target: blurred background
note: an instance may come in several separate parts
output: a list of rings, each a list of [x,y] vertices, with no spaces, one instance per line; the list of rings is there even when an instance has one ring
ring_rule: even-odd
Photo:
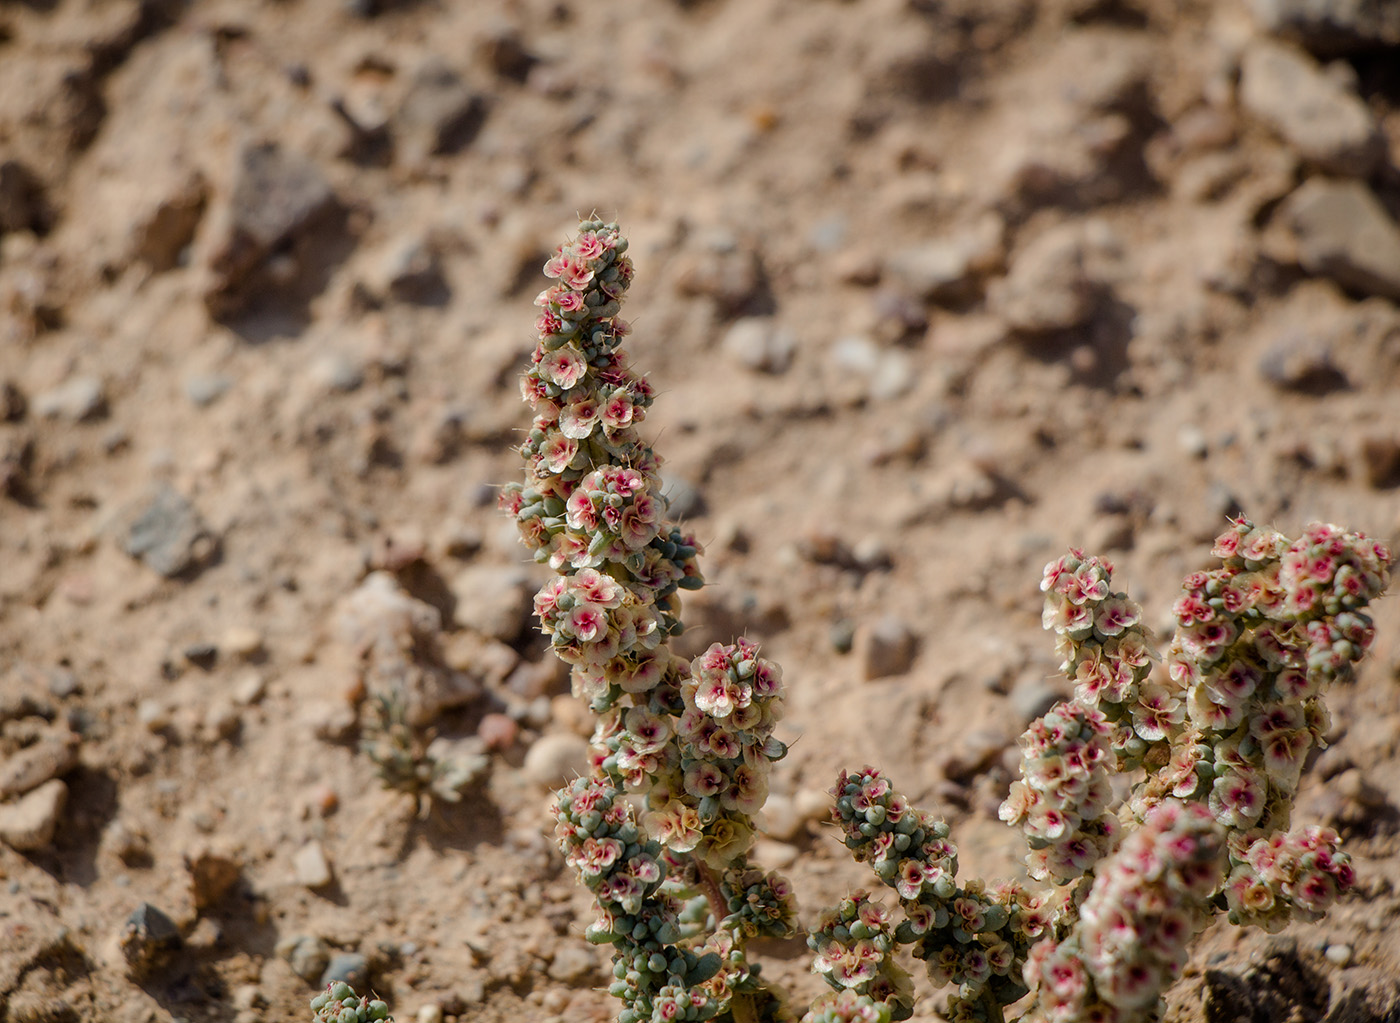
[[[672,508],[705,543],[708,587],[687,601],[688,652],[745,631],[787,670],[791,756],[781,765],[758,858],[793,875],[806,918],[866,878],[819,822],[837,769],[874,762],[953,824],[964,876],[1014,876],[1024,851],[997,818],[1024,726],[1068,690],[1040,622],[1040,567],[1072,544],[1105,554],[1163,632],[1181,575],[1207,564],[1210,541],[1239,512],[1293,534],[1320,518],[1393,540],[1400,531],[1400,8],[1389,0],[207,0],[0,0],[0,878],[0,1021],[295,1021],[329,976],[382,992],[401,1021],[607,1020],[607,956],[579,938],[592,910],[547,839],[548,789],[581,768],[590,725],[528,617],[540,573],[494,508],[495,486],[521,473],[513,447],[527,419],[515,378],[530,349],[541,264],[583,215],[617,219],[632,241],[631,356],[660,392],[646,427],[663,458]],[[1273,937],[1214,928],[1202,940],[1168,1018],[1226,1020],[1395,1019],[1400,779],[1400,611],[1383,602],[1372,660],[1334,702],[1334,741],[1305,783],[1298,816],[1342,829],[1362,874],[1361,892],[1325,922]],[[820,989],[800,941],[764,950],[770,974],[806,999]]]

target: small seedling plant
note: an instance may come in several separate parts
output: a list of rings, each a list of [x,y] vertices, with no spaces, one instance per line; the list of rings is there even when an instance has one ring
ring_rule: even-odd
[[[943,1013],[954,1022],[1134,1023],[1158,1018],[1164,991],[1180,976],[1191,940],[1214,915],[1274,932],[1292,920],[1317,920],[1355,880],[1334,830],[1290,821],[1303,764],[1330,728],[1325,693],[1350,674],[1374,636],[1366,607],[1388,584],[1390,552],[1362,534],[1314,523],[1295,539],[1240,517],[1214,543],[1219,567],[1188,575],[1174,607],[1176,631],[1165,653],[1156,649],[1139,605],[1114,586],[1111,563],[1075,549],[1044,568],[1044,619],[1075,692],[1025,731],[1021,772],[999,814],[1026,837],[1028,883],[963,877],[948,824],[910,802],[875,767],[841,771],[833,789],[832,821],[888,903],[861,889],[817,914],[806,940],[831,991],[809,1007],[785,1005],[748,954],[754,938],[793,936],[799,921],[791,884],[749,859],[773,764],[788,752],[774,732],[782,713],[783,673],[746,638],[715,644],[691,661],[672,652],[669,641],[681,631],[679,593],[702,587],[698,542],[667,516],[656,454],[639,431],[655,393],[620,348],[630,329],[618,313],[635,269],[617,225],[588,219],[544,266],[550,285],[536,298],[538,341],[520,387],[535,417],[521,449],[526,478],[504,487],[500,502],[536,559],[555,573],[534,598],[534,611],[556,654],[572,666],[572,691],[598,714],[587,775],[557,794],[554,834],[567,860],[597,901],[587,940],[611,946],[619,1023],[902,1020],[913,1014],[916,987],[903,962],[919,961],[934,988],[952,987]]]

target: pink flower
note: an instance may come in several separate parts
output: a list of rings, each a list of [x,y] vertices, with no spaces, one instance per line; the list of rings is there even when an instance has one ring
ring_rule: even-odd
[[[547,468],[553,473],[561,473],[567,470],[578,452],[578,446],[576,441],[561,434],[553,434],[547,438],[541,448],[540,454]]]
[[[573,255],[582,260],[591,261],[598,259],[603,255],[605,248],[603,243],[595,232],[582,232],[575,240],[571,246]]]
[[[597,401],[591,398],[585,399],[565,405],[561,412],[559,422],[561,431],[568,437],[581,440],[589,437],[600,420],[600,411]]]
[[[548,353],[540,360],[539,370],[543,377],[562,389],[567,390],[577,385],[583,378],[587,370],[587,364],[579,353],[566,345]]]
[[[591,643],[605,635],[609,626],[605,610],[588,602],[581,602],[573,607],[568,613],[567,621],[569,630],[573,636],[586,643]]]
[[[1216,779],[1209,797],[1210,812],[1219,821],[1228,827],[1245,829],[1253,826],[1260,818],[1264,811],[1265,787],[1251,775],[1240,772],[1230,771]]]

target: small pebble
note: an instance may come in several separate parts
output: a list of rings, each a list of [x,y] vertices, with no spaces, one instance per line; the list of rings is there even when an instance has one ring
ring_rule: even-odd
[[[331,884],[333,880],[332,868],[324,849],[319,841],[313,840],[303,845],[293,856],[293,868],[296,881],[300,884],[311,889],[323,888]]]
[[[436,1003],[427,1003],[420,1008],[415,1016],[417,1023],[442,1023],[444,1016],[442,1007]]]
[[[35,413],[42,418],[59,418],[74,422],[82,422],[99,418],[106,413],[106,399],[101,378],[94,376],[78,376],[57,387],[35,396],[33,406]]]
[[[262,650],[264,641],[262,633],[255,628],[248,626],[234,626],[225,631],[220,642],[220,647],[230,655],[246,659],[254,656]]]
[[[905,622],[892,616],[886,616],[872,623],[864,624],[857,628],[853,647],[858,659],[858,670],[862,679],[868,681],[904,674],[912,667],[917,651],[917,636]]]
[[[1352,962],[1353,950],[1351,946],[1344,944],[1332,944],[1327,946],[1324,952],[1324,956],[1330,963],[1339,968],[1345,968]]]
[[[196,909],[203,909],[218,903],[232,890],[241,878],[241,864],[237,856],[229,850],[201,844],[186,852],[183,857],[184,865],[190,876],[191,892]]]
[[[14,802],[0,806],[0,841],[19,851],[31,851],[43,848],[51,842],[68,796],[68,789],[63,781],[55,778],[41,785]]]

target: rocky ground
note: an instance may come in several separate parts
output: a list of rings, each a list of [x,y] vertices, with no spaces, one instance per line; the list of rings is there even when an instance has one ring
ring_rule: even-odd
[[[1382,0],[612,0],[259,0],[0,0],[0,922],[0,1021],[299,1021],[327,970],[383,992],[401,1020],[605,1020],[604,954],[579,940],[589,906],[544,835],[548,788],[581,764],[588,724],[527,616],[539,573],[494,508],[494,486],[520,472],[512,445],[526,420],[516,387],[546,253],[590,210],[623,222],[638,268],[630,350],[661,392],[650,418],[676,507],[707,544],[707,587],[687,603],[689,650],[747,631],[784,667],[792,695],[761,859],[790,870],[806,913],[866,880],[817,820],[837,768],[875,762],[952,822],[967,875],[1016,872],[1018,841],[996,818],[1025,724],[1067,689],[1040,624],[1040,566],[1072,544],[1111,555],[1129,589],[1163,625],[1183,573],[1206,564],[1210,538],[1238,511],[1293,533],[1321,518],[1394,541],[1400,528],[1400,7]],[[1342,829],[1362,878],[1328,920],[1274,937],[1216,926],[1200,940],[1171,1021],[1399,1020],[1400,604],[1377,607],[1378,643],[1356,682],[1334,695],[1334,742],[1305,780],[1298,816]],[[457,773],[418,797],[381,787],[364,739],[392,769],[426,745]],[[820,988],[800,941],[764,950],[770,973],[806,997]],[[388,728],[365,689],[388,680],[403,687],[405,723]]]

